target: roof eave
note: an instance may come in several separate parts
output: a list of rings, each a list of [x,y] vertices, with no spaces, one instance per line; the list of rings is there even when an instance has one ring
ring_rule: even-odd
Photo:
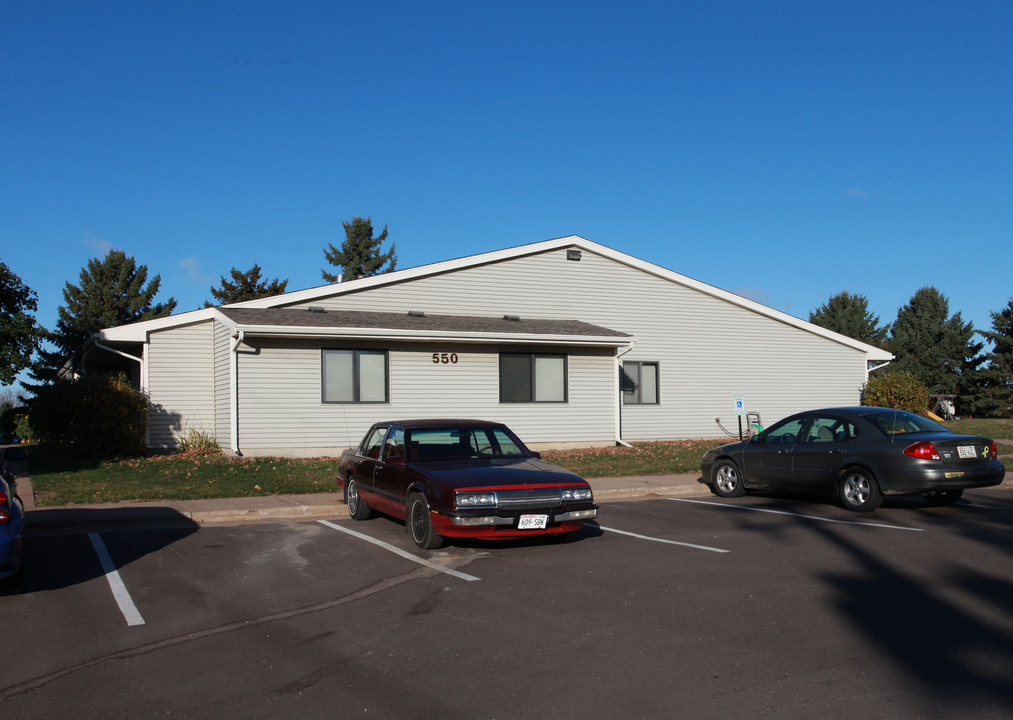
[[[495,343],[590,346],[601,347],[623,347],[634,341],[632,337],[480,332],[396,330],[384,328],[320,328],[237,325],[234,334],[242,333],[244,337],[267,337],[297,339],[322,339],[393,340],[405,342],[429,342],[436,341],[470,343]]]

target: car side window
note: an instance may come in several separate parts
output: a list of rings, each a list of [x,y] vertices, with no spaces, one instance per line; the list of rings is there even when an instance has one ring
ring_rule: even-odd
[[[829,416],[814,416],[806,432],[805,443],[825,443],[844,442],[857,436],[858,431],[855,425],[841,418]]]
[[[386,439],[384,451],[384,460],[388,462],[394,459],[405,457],[404,438],[404,430],[401,428],[392,428]]]
[[[363,447],[362,454],[367,457],[374,459],[379,459],[383,445],[384,437],[387,431],[387,427],[378,427],[373,430]]]
[[[820,416],[814,416],[806,433],[805,442],[810,443],[831,443],[845,440],[846,436],[842,422],[839,418]]]
[[[760,435],[762,442],[769,443],[795,443],[799,437],[799,434],[806,417],[800,417],[777,424],[773,426]]]

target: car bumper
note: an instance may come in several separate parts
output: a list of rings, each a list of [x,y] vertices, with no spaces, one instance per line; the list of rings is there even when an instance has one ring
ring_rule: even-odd
[[[983,466],[961,466],[957,465],[943,466],[931,461],[926,461],[919,467],[901,469],[891,472],[883,473],[879,480],[883,494],[908,494],[934,491],[964,489],[996,486],[1003,482],[1006,468],[999,461],[993,461]]]
[[[0,579],[11,577],[17,574],[21,568],[23,552],[23,535],[20,525],[0,531]]]
[[[447,537],[504,538],[570,532],[579,529],[584,523],[596,519],[598,509],[596,505],[552,510],[536,509],[526,510],[522,513],[450,513],[446,514],[433,512],[432,519],[435,532]],[[518,526],[522,515],[547,515],[545,528],[522,529]]]

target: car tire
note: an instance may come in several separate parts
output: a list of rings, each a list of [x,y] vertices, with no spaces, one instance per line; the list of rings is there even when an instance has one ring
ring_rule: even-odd
[[[444,539],[433,530],[429,506],[423,494],[418,492],[410,494],[407,502],[406,525],[414,543],[421,549],[430,550],[440,548]]]
[[[350,517],[354,520],[359,521],[369,519],[372,515],[372,511],[362,500],[358,492],[357,484],[354,478],[350,476],[346,480],[344,498]]]
[[[857,512],[872,512],[882,504],[882,494],[875,478],[869,471],[861,468],[848,468],[841,474],[838,484],[839,497],[845,509]]]
[[[950,490],[942,490],[926,492],[924,495],[930,506],[944,506],[953,504],[963,496],[963,489],[952,489]]]
[[[722,459],[715,464],[712,471],[710,487],[713,493],[719,497],[730,498],[742,496],[745,492],[740,473],[736,463],[729,459]]]

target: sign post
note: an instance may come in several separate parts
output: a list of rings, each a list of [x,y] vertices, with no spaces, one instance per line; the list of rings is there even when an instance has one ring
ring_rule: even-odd
[[[741,442],[742,438],[742,419],[746,414],[746,406],[744,393],[735,393],[733,396],[734,409],[737,416],[738,423],[739,439]]]

